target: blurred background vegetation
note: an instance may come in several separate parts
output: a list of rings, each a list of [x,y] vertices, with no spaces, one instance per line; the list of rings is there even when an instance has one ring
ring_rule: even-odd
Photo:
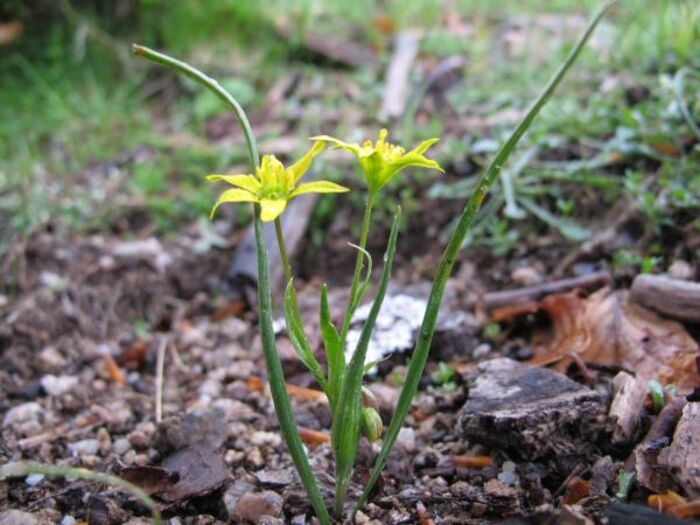
[[[407,113],[391,126],[393,137],[408,145],[426,136],[444,136],[435,154],[448,169],[447,177],[420,174],[394,189],[411,215],[434,206],[442,199],[464,199],[484,163],[561,60],[597,2],[592,0],[333,0],[281,0],[262,2],[254,0],[116,0],[3,0],[0,11],[0,248],[43,229],[62,236],[100,232],[119,235],[170,234],[197,221],[208,212],[216,190],[203,182],[207,173],[245,169],[245,153],[240,135],[217,100],[185,80],[130,57],[129,43],[136,42],[183,57],[223,82],[249,111],[263,150],[292,156],[304,149],[306,137],[322,132],[353,140],[375,135],[384,123],[377,118],[394,37],[404,30],[420,31],[419,60],[411,72]],[[509,169],[505,189],[490,201],[471,240],[501,256],[510,252],[524,236],[550,231],[570,242],[583,242],[622,198],[635,202],[647,220],[649,243],[616,252],[614,263],[649,270],[666,256],[663,241],[667,229],[700,232],[700,165],[698,119],[700,112],[700,4],[695,0],[625,0],[600,29],[575,72],[529,134]],[[305,40],[310,32],[322,39],[367,47],[377,56],[379,66],[350,67],[309,48]],[[336,207],[332,196],[317,205],[310,240],[321,244]],[[452,56],[461,59],[457,77],[437,90],[427,84],[432,72]],[[234,207],[226,212],[240,225],[247,220],[247,209]],[[327,163],[324,176],[352,179]]]

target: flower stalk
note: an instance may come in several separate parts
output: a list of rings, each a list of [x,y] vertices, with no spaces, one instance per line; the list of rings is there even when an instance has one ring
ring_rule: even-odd
[[[300,478],[322,525],[330,525],[330,517],[298,432],[290,401],[286,390],[282,368],[276,344],[272,321],[273,317],[268,260],[265,246],[262,222],[262,207],[260,203],[254,203],[254,226],[257,257],[259,314],[263,348],[273,402],[282,433]],[[222,88],[219,83],[188,64],[143,46],[133,45],[133,52],[137,55],[165,66],[187,76],[215,94],[229,107],[243,130],[247,144],[251,168],[255,173],[261,167],[254,135],[245,112],[232,95]]]

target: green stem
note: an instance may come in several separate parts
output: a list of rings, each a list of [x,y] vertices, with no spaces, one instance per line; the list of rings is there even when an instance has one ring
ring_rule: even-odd
[[[272,320],[273,316],[269,278],[269,271],[262,222],[260,218],[260,206],[255,203],[255,211],[254,226],[258,260],[258,298],[263,350],[265,357],[271,393],[280,427],[297,470],[321,523],[325,525],[330,523],[330,517],[304,450],[298,431],[287,392],[281,363],[277,350]]]
[[[21,477],[33,474],[40,474],[52,477],[70,477],[112,485],[131,494],[142,502],[151,511],[154,525],[159,525],[162,521],[160,511],[156,502],[145,492],[135,485],[117,476],[92,471],[82,468],[76,468],[64,466],[50,465],[28,462],[9,463],[0,466],[0,480],[13,477]]]
[[[227,105],[234,115],[243,130],[248,149],[250,160],[254,173],[259,166],[259,157],[253,132],[248,119],[243,109],[234,97],[215,80],[186,63],[144,46],[133,44],[132,49],[134,54],[174,70],[193,80],[209,90]]]
[[[379,477],[402,426],[416,392],[429,352],[446,284],[468,231],[491,186],[498,176],[505,162],[510,156],[520,139],[528,129],[539,112],[549,99],[583,48],[599,21],[617,0],[613,0],[604,4],[592,19],[577,43],[550,80],[506,142],[497,153],[494,159],[479,181],[476,188],[466,205],[444,252],[436,272],[428,302],[405,382],[400,394],[395,413],[387,430],[382,448],[376,460],[369,480],[357,504],[357,509],[361,509],[367,501],[368,497]]]
[[[355,295],[357,294],[364,264],[364,260],[365,256],[363,252],[366,248],[370,223],[374,199],[374,197],[371,193],[368,197],[365,207],[359,246],[362,249],[358,251],[350,294],[349,305],[352,305],[355,301]],[[344,316],[340,339],[344,345],[349,328],[353,313],[352,308],[349,306]]]
[[[285,242],[283,236],[282,228],[279,216],[274,222],[277,242],[280,255],[285,275],[285,282],[288,283],[292,278],[292,273]]]
[[[263,347],[271,393],[280,428],[298,473],[322,525],[330,525],[330,517],[307,457],[296,424],[286,389],[282,367],[277,350],[273,324],[273,315],[268,262],[259,205],[255,204],[254,226],[258,269],[258,291],[259,313]],[[239,103],[218,82],[191,66],[169,56],[142,46],[133,45],[133,53],[175,70],[187,76],[211,91],[231,109],[243,130],[248,148],[250,162],[253,172],[257,172],[260,162],[255,139],[248,118]]]

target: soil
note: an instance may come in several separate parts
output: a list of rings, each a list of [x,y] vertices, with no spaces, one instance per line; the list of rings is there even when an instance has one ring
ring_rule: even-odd
[[[261,523],[313,523],[312,512],[282,442],[269,396],[264,387],[264,367],[254,312],[221,279],[235,247],[195,254],[192,237],[186,234],[162,244],[154,239],[124,241],[96,236],[65,242],[46,233],[33,236],[16,259],[13,294],[6,296],[0,338],[0,411],[3,415],[0,461],[26,460],[83,467],[133,478],[154,493],[170,523],[256,522]],[[560,456],[549,454],[528,461],[504,448],[471,442],[462,436],[457,417],[468,395],[469,372],[481,361],[500,356],[529,359],[527,336],[516,332],[492,341],[483,334],[484,319],[474,308],[477,294],[506,281],[513,285],[525,269],[542,279],[552,271],[565,247],[552,238],[552,244],[532,239],[533,251],[507,260],[493,260],[480,253],[464,256],[448,290],[450,310],[474,312],[476,321],[455,335],[438,337],[419,394],[370,505],[356,517],[358,523],[395,523],[541,523],[545,520],[599,518],[616,487],[616,476],[632,448],[607,446],[592,432],[578,455]],[[38,523],[141,523],[149,511],[125,493],[95,482],[40,478],[10,479],[0,484],[0,508],[26,511]],[[397,381],[405,370],[406,356],[399,354],[390,358],[368,382],[378,397],[383,418],[388,421],[398,393]],[[322,397],[293,395],[298,424],[309,434],[328,431],[331,419]],[[331,450],[323,438],[309,441],[309,457],[330,500],[333,488]],[[425,276],[410,251],[428,240],[411,234],[398,274],[399,286],[421,283]],[[160,345],[167,343],[162,421],[156,425],[154,370]],[[296,385],[313,386],[311,375],[303,371],[287,344],[279,345],[287,377]],[[358,495],[378,448],[363,441],[350,501]],[[430,377],[440,360],[450,361],[459,372],[450,385],[437,385]],[[609,400],[613,370],[598,374],[598,390]],[[314,302],[318,289],[313,282],[302,287],[301,303]],[[434,264],[438,250],[434,243],[423,257]],[[585,378],[573,367],[570,377],[582,383]],[[576,482],[588,488],[577,498]]]

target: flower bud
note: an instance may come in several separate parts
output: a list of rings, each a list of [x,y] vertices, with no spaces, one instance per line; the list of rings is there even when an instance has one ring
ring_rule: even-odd
[[[370,407],[364,407],[362,410],[362,424],[363,432],[370,442],[374,443],[381,438],[384,430],[382,419],[376,410]]]

